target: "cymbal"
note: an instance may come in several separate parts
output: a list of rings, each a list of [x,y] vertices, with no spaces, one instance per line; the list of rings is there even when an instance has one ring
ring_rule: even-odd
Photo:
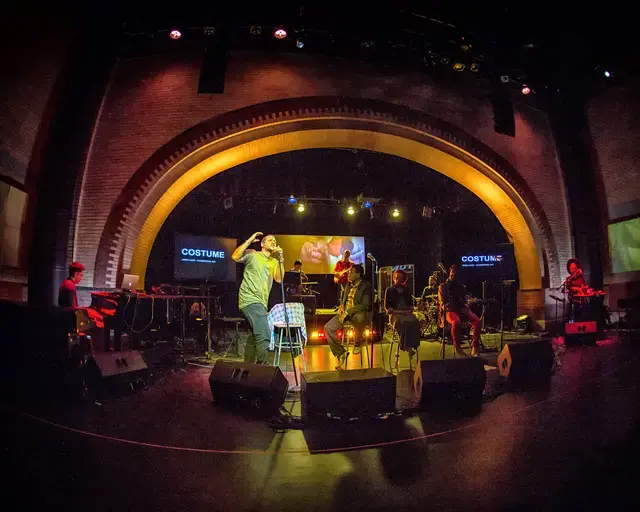
[[[305,281],[301,284],[306,285],[316,285],[320,283],[318,282]]]

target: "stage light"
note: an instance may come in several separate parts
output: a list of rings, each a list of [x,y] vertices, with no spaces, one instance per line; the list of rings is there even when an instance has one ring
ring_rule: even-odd
[[[372,208],[372,206],[381,200],[381,198],[367,197],[362,194],[362,193],[357,196],[356,201],[364,208],[368,208],[366,209]]]
[[[295,199],[294,195],[290,195],[287,201],[289,205],[295,205],[297,202],[296,197]]]
[[[207,26],[209,27],[204,27],[203,31],[205,36],[213,36],[215,33],[215,27]]]
[[[261,35],[262,31],[262,27],[258,25],[252,25],[249,27],[249,31],[251,35]]]
[[[354,207],[350,205],[347,209],[347,213],[350,215],[354,215],[355,213],[355,209]]]
[[[286,38],[287,36],[287,32],[284,28],[280,27],[276,29],[273,34],[276,39],[280,39],[281,40]]]
[[[523,95],[527,95],[531,93],[531,89],[527,86],[525,84],[522,88],[522,91],[521,91]]]
[[[459,72],[464,70],[466,66],[465,65],[465,64],[458,62],[457,62],[453,64],[453,68],[454,70]]]
[[[169,34],[170,38],[176,40],[180,39],[182,35],[180,31],[177,29],[172,29]]]
[[[612,75],[612,73],[607,70],[604,71],[604,75],[606,78],[610,78]]]
[[[304,42],[302,38],[298,38],[296,41],[296,47],[300,49],[302,49],[304,46]]]
[[[501,82],[504,83],[509,83],[510,79],[511,78],[507,75],[501,75],[500,78]]]
[[[366,201],[361,205],[365,208],[370,208],[372,207],[372,203],[368,201]]]
[[[451,62],[451,59],[445,56],[446,57],[442,57],[441,62],[442,64],[447,65]]]
[[[306,208],[305,204],[301,203],[297,206],[297,210],[299,213],[303,213],[306,209]]]
[[[398,208],[396,207],[392,209],[391,214],[394,218],[396,218],[400,216],[400,212]]]
[[[471,72],[479,72],[480,68],[480,66],[479,64],[474,62],[474,63],[471,64],[470,69]]]

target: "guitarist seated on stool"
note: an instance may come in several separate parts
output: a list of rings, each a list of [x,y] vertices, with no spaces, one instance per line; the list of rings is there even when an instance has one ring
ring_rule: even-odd
[[[336,263],[333,273],[334,275],[334,283],[339,284],[338,304],[340,304],[343,292],[348,282],[348,278],[349,270],[355,265],[350,259],[351,254],[349,250],[345,250],[343,254],[343,258]],[[336,309],[340,306],[338,305]]]
[[[439,286],[438,295],[441,315],[446,311],[446,320],[451,326],[453,347],[457,355],[462,356],[467,356],[460,346],[461,339],[462,323],[468,321],[471,325],[473,330],[472,349],[472,357],[478,356],[480,341],[480,331],[481,321],[470,309],[466,301],[465,295],[466,291],[464,286],[456,279],[456,269],[453,265],[449,271],[449,277],[447,281]]]

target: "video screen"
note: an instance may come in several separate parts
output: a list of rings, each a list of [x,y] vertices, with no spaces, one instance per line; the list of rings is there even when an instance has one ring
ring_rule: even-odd
[[[517,269],[515,263],[515,258],[513,244],[505,243],[503,244],[477,244],[461,245],[455,249],[456,263],[458,275],[465,280],[506,280],[517,279]]]
[[[341,259],[345,250],[349,250],[351,254],[350,259],[355,263],[364,265],[366,257],[364,237],[352,236],[299,235],[275,235],[278,245],[283,249],[285,269],[293,268],[294,261],[298,259],[302,261],[304,272],[308,274],[331,274],[337,261]]]
[[[174,279],[179,280],[194,280],[216,282],[236,282],[236,263],[230,258],[237,245],[237,239],[208,236],[199,236],[175,233],[174,243]]]
[[[609,248],[612,267],[612,273],[618,273],[640,271],[640,217],[609,225],[608,228]]]

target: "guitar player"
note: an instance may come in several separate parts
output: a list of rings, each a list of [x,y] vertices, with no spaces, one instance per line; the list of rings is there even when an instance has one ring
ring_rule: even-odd
[[[345,250],[342,259],[338,260],[333,271],[334,277],[334,283],[339,284],[338,303],[337,309],[339,307],[344,290],[348,282],[349,270],[355,265],[350,259],[351,254],[349,250]]]

